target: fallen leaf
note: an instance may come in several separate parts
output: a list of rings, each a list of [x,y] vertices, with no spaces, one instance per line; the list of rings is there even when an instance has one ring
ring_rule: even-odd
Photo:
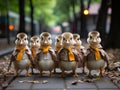
[[[24,83],[24,81],[19,81],[20,83]]]
[[[76,80],[72,82],[72,85],[77,85],[78,83],[78,81]]]
[[[96,78],[93,80],[100,80],[100,78]]]
[[[79,83],[83,83],[85,81],[80,80],[76,80],[72,82],[72,85],[77,85]]]
[[[85,83],[86,82],[90,83],[96,81],[93,79],[85,79]]]
[[[64,89],[62,90],[66,90],[68,89]]]
[[[40,82],[38,80],[34,80],[33,82],[32,80],[32,83],[37,84]]]
[[[26,83],[24,82],[31,83],[38,84],[40,82],[37,80],[22,80],[18,82],[22,83]]]
[[[85,81],[79,80],[78,81],[79,83],[83,83]]]
[[[43,80],[42,84],[45,84],[49,82],[47,80]]]

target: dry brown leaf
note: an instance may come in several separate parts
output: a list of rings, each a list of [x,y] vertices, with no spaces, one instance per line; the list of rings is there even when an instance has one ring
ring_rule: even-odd
[[[75,80],[74,82],[73,80],[71,84],[73,85],[77,85],[79,83],[83,83],[85,81],[79,80]]]
[[[73,85],[77,85],[78,83],[78,81],[76,80],[71,83]]]
[[[31,81],[31,83],[38,84],[40,82],[37,80],[33,80],[35,81]]]
[[[95,81],[92,79],[87,79],[84,81],[90,83],[93,82]]]
[[[48,80],[43,80],[42,84],[44,84],[48,83]]]
[[[24,82],[31,83],[38,84],[40,82],[37,80],[22,80],[18,82],[22,83],[26,83]]]

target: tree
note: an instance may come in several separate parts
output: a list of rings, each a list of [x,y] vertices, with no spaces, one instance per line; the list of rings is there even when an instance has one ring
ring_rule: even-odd
[[[23,0],[19,0],[19,12],[20,18],[19,22],[20,20],[19,27],[19,32],[25,32],[25,13],[24,9],[25,5],[25,1]]]
[[[102,43],[103,47],[105,46],[106,38],[106,22],[108,14],[109,0],[102,0],[101,5],[99,11],[97,23],[96,28],[96,30],[100,32],[102,41],[101,45]]]
[[[34,9],[33,5],[32,0],[30,0],[30,5],[31,13],[30,11],[31,23],[31,36],[33,36],[35,34],[33,21],[34,20],[33,15]]]
[[[108,41],[106,47],[107,48],[120,48],[120,18],[119,20],[120,16],[120,13],[117,12],[119,12],[120,4],[119,5],[118,0],[112,0],[111,5],[112,3],[111,8],[112,8],[111,21],[110,30],[107,40]]]
[[[9,14],[8,16],[9,8],[9,0],[6,0],[6,15],[7,19],[6,23],[7,29],[6,27],[7,35],[7,41],[9,45],[10,43],[10,38],[9,25]]]
[[[81,7],[79,8],[81,8],[80,15],[80,23],[81,21],[80,25],[81,23],[80,28],[81,26],[80,32],[81,38],[87,38],[88,33],[86,23],[86,19],[87,15],[84,15],[84,11],[85,9],[89,9],[89,8],[91,1],[91,0],[88,1],[87,8],[85,8],[84,1],[85,0],[80,0]]]
[[[74,20],[72,26],[73,31],[72,29],[73,34],[74,33],[77,33],[77,20],[76,19],[78,18],[76,18],[75,5],[75,0],[71,0],[71,2],[73,10],[73,16]]]

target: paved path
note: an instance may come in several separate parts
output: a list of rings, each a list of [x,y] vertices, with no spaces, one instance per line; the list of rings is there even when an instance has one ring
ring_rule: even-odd
[[[76,80],[79,80],[83,78],[88,78],[84,75],[80,74],[81,75],[77,78],[73,78],[71,74],[69,73],[71,72],[67,73],[67,74],[65,78],[58,77],[60,76],[60,71],[61,70],[57,69],[58,74],[56,74],[52,77],[50,78],[49,76],[48,78],[49,72],[47,72],[41,77],[37,75],[33,75],[29,77],[25,77],[23,74],[26,72],[24,71],[20,74],[22,75],[18,77],[5,89],[8,90],[120,90],[120,84],[114,84],[113,81],[112,83],[108,77],[106,77],[100,78],[100,80],[96,80],[98,81],[88,83],[88,82],[79,83],[76,85],[72,85],[72,82]],[[39,82],[38,84],[28,83],[24,82],[26,83],[22,83],[18,81],[22,81],[24,80],[38,80]],[[43,81],[44,81],[47,80],[48,82],[44,84],[43,85]],[[79,71],[78,69],[77,71]]]
[[[10,45],[8,44],[6,38],[0,38],[0,57],[2,57],[2,56],[12,52],[14,48],[14,40],[15,40],[13,36],[10,41],[11,41]]]

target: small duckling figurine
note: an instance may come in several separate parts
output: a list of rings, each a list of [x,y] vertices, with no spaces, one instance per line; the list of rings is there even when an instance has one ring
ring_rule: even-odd
[[[56,55],[57,55],[59,51],[62,47],[62,37],[63,36],[60,35],[56,36],[55,41],[55,51]],[[56,61],[55,64],[54,73],[56,73],[56,68],[58,68],[59,67],[58,63],[60,62]]]
[[[30,48],[32,53],[32,57],[34,61],[33,60],[34,65],[36,65],[36,62],[35,57],[38,52],[39,52],[40,44],[40,40],[39,36],[35,36],[37,35],[33,36],[32,36],[30,40]],[[32,68],[32,73],[34,73],[33,70],[35,67],[36,66],[33,66],[32,66],[31,70]]]
[[[61,75],[61,77],[64,77],[65,75],[65,71],[69,71],[72,70],[73,74],[74,77],[78,77],[78,73],[77,75],[76,70],[78,66],[78,60],[79,56],[78,58],[76,51],[75,53],[74,50],[72,48],[74,42],[73,39],[73,34],[69,32],[64,32],[62,35],[62,40],[63,38],[62,43],[63,47],[62,48],[58,53],[59,66],[62,72]]]
[[[101,45],[100,44],[101,41],[100,34],[98,31],[92,31],[90,32],[89,32],[88,36],[87,41],[89,45],[89,47],[87,51],[86,61],[87,67],[89,71],[89,72],[88,76],[91,77],[92,76],[91,71],[92,70],[97,70],[98,71],[99,69],[100,74],[99,72],[99,76],[104,76],[104,70],[107,64],[107,68],[109,65],[109,58],[106,52],[103,50]]]
[[[41,72],[46,71],[50,71],[50,76],[49,74],[50,78],[52,75],[52,71],[54,68],[56,57],[56,55],[54,51],[51,46],[52,42],[51,35],[49,32],[42,32],[40,35],[40,46],[41,44],[40,48],[40,52],[37,54],[35,59],[37,60],[38,68],[39,72],[40,70],[40,75],[41,77],[43,73]]]
[[[85,48],[82,44],[82,41],[80,39],[80,35],[78,34],[73,34],[74,42],[74,43],[73,47],[74,46],[73,48],[77,50],[79,54],[80,59],[78,63],[78,67],[82,67],[83,69],[82,68],[82,73],[86,74],[85,73]]]
[[[16,46],[15,46],[11,59],[10,63],[12,63],[13,62],[16,73],[16,76],[19,76],[19,70],[24,70],[25,68],[27,72],[26,72],[25,76],[30,76],[29,72],[28,71],[31,65],[32,61],[31,52],[28,46],[27,47],[28,43],[28,38],[27,34],[23,33],[18,33],[17,35],[17,39],[15,41]]]
[[[57,37],[56,35],[55,42],[55,49],[56,55],[62,47],[62,37],[63,36],[59,35]]]

